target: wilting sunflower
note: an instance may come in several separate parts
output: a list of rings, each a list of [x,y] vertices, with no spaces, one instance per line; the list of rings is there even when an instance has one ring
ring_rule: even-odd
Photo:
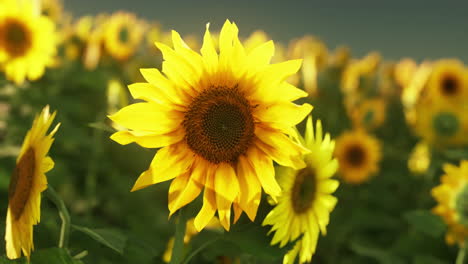
[[[149,169],[141,174],[132,190],[137,190],[153,184],[173,179],[169,191],[169,209],[171,214],[192,201],[204,190],[203,206],[195,219],[195,226],[199,231],[207,224],[217,211],[221,224],[229,231],[231,215],[231,208],[233,204],[236,220],[243,211],[253,220],[257,212],[262,190],[274,197],[280,196],[281,190],[275,178],[273,160],[282,165],[297,168],[305,166],[301,156],[306,150],[291,140],[286,134],[294,133],[292,127],[304,119],[312,108],[309,104],[299,105],[290,102],[308,94],[284,81],[287,77],[297,72],[301,64],[300,59],[276,64],[268,64],[274,52],[273,42],[269,41],[246,53],[238,38],[238,27],[227,20],[219,34],[219,55],[213,45],[213,41],[207,26],[200,55],[188,47],[177,32],[172,31],[174,50],[161,43],[156,43],[163,55],[162,73],[156,69],[141,69],[142,74],[149,83],[137,83],[129,86],[132,97],[146,101],[130,105],[109,118],[130,130],[114,133],[111,138],[121,144],[136,143],[149,148],[161,148],[154,157]]]
[[[285,257],[283,263],[293,263],[299,254],[299,263],[310,262],[316,248],[319,231],[325,236],[330,213],[335,207],[337,200],[332,194],[337,188],[339,184],[337,180],[330,179],[336,172],[338,165],[337,160],[332,157],[334,146],[334,142],[327,133],[323,138],[321,122],[317,121],[315,134],[312,123],[312,118],[308,117],[304,139],[299,136],[298,141],[311,152],[304,156],[306,167],[299,170],[282,167],[278,169],[279,183],[283,190],[282,194],[278,199],[278,203],[263,221],[263,225],[272,225],[271,232],[275,232],[271,244],[280,243],[280,248],[302,236],[302,237]]]
[[[378,140],[361,129],[357,129],[343,134],[337,139],[336,144],[335,155],[339,162],[339,174],[344,181],[348,183],[358,184],[367,180],[370,176],[378,171],[378,164],[381,158],[381,152],[380,145]]]
[[[459,61],[454,59],[450,60],[438,60],[433,66],[433,69],[428,81],[428,96],[433,99],[434,103],[440,100],[446,100],[451,103],[459,103],[468,100],[468,73],[463,64]]]
[[[46,134],[50,127],[55,117],[55,112],[51,114],[47,105],[35,119],[31,128],[25,138],[16,162],[16,167],[13,172],[10,182],[8,195],[9,201],[6,220],[6,230],[5,234],[6,246],[6,250],[8,258],[13,259],[21,257],[21,251],[29,259],[31,251],[33,248],[33,225],[36,225],[40,220],[40,212],[41,194],[47,187],[47,180],[45,173],[52,169],[54,165],[53,161],[47,154],[54,140],[53,136],[56,132],[59,126],[58,124],[47,136]]]
[[[54,25],[51,20],[45,17],[34,14],[33,9],[28,0],[20,3],[16,1],[5,1],[0,4],[0,67],[5,73],[8,79],[20,84],[27,78],[30,80],[35,80],[41,77],[45,71],[45,67],[54,64],[53,56],[56,54],[56,38],[54,30]]]
[[[449,164],[445,164],[443,168],[445,173],[441,178],[441,184],[433,188],[431,193],[438,203],[433,209],[433,213],[441,216],[448,226],[448,231],[446,235],[446,240],[448,244],[455,244],[453,243],[464,244],[468,236],[468,160],[462,160],[459,167]]]
[[[103,41],[106,49],[109,55],[118,60],[127,60],[131,56],[132,56],[138,47],[143,37],[143,23],[142,25],[132,13],[118,12],[111,16],[105,26]]]

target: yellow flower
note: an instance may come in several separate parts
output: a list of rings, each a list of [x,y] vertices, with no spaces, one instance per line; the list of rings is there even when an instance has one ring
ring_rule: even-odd
[[[246,51],[247,52],[249,52],[253,49],[261,44],[266,42],[270,40],[270,38],[264,31],[260,30],[255,30],[257,31],[252,32],[250,36],[243,41],[243,45]],[[277,63],[285,60],[285,55],[286,51],[284,46],[280,43],[275,43],[275,53],[271,59],[271,63]]]
[[[368,99],[362,102],[354,108],[352,110],[351,119],[356,127],[361,127],[365,128],[372,129],[379,127],[384,123],[386,116],[386,105],[384,100],[379,98],[372,99]]]
[[[410,83],[418,67],[417,66],[416,62],[412,59],[408,58],[405,58],[401,60],[395,65],[395,70],[394,74],[396,83],[401,87],[407,87]]]
[[[377,80],[376,75],[381,58],[379,54],[375,52],[372,52],[362,59],[353,61],[350,62],[343,71],[341,81],[341,88],[345,96],[344,103],[348,112],[351,112],[354,107],[364,98],[377,95]]]
[[[49,18],[53,21],[58,22],[61,20],[63,12],[63,4],[61,0],[41,0],[41,14]]]
[[[329,216],[336,204],[337,200],[332,194],[337,188],[339,184],[337,180],[330,179],[336,172],[338,165],[337,160],[332,157],[334,146],[334,142],[327,133],[323,138],[321,122],[317,121],[315,132],[312,123],[312,117],[308,118],[306,127],[305,138],[297,137],[301,144],[311,152],[303,157],[306,164],[305,168],[298,170],[282,167],[278,169],[279,183],[283,190],[282,194],[278,199],[278,203],[264,219],[263,225],[273,225],[271,230],[274,234],[271,244],[280,243],[280,248],[302,236],[295,246],[284,258],[283,263],[293,263],[299,254],[299,263],[310,262],[315,251],[319,234],[319,230],[324,236],[329,222]]]
[[[229,231],[232,204],[236,221],[244,210],[250,219],[254,221],[260,200],[262,188],[273,197],[280,196],[281,190],[274,176],[273,160],[282,165],[298,168],[305,165],[300,157],[305,150],[288,138],[286,134],[293,133],[292,127],[301,121],[313,109],[308,103],[300,106],[290,102],[307,94],[284,81],[299,69],[302,61],[298,60],[269,65],[269,61],[274,52],[273,42],[269,41],[246,53],[238,38],[238,27],[227,20],[220,33],[220,53],[216,52],[207,26],[200,55],[188,47],[177,32],[173,31],[174,50],[161,43],[156,43],[164,58],[162,73],[156,69],[141,69],[142,74],[149,83],[137,83],[129,86],[132,97],[146,101],[130,105],[109,118],[130,130],[115,133],[110,138],[121,144],[136,143],[149,148],[161,148],[155,156],[148,170],[142,173],[132,189],[137,190],[153,184],[173,179],[169,191],[169,209],[171,214],[192,201],[204,190],[203,206],[195,219],[196,230],[202,230],[217,211],[221,224]]]
[[[246,51],[248,52],[254,48],[266,42],[270,39],[269,37],[264,31],[260,30],[255,30],[257,31],[252,32],[248,38],[243,41],[243,44]]]
[[[324,67],[327,63],[328,50],[323,42],[311,36],[304,36],[306,37],[292,41],[289,46],[288,57],[294,59],[301,58],[304,60],[302,70],[299,75],[299,73],[290,77],[289,81],[294,84],[297,85],[301,83],[304,88],[309,94],[311,96],[316,96],[318,92],[317,89],[317,81],[318,71]]]
[[[27,2],[21,2],[22,6],[16,1],[6,1],[0,4],[0,64],[4,71],[8,79],[13,81],[17,84],[22,84],[27,77],[30,80],[35,80],[41,77],[44,73],[46,67],[54,63],[53,57],[56,52],[56,38],[54,30],[55,27],[51,20],[43,16],[34,15],[32,6]]]
[[[361,129],[357,129],[343,134],[338,138],[336,144],[335,155],[339,162],[339,175],[347,183],[359,184],[367,180],[370,176],[379,170],[378,164],[381,158],[380,145],[378,140]]]
[[[429,167],[431,160],[431,155],[429,145],[425,142],[419,142],[414,148],[412,151],[408,160],[408,167],[411,172],[415,174],[422,174],[426,172]]]
[[[415,109],[415,119],[413,127],[417,135],[421,136],[424,140],[430,144],[439,146],[456,145],[466,145],[468,142],[466,135],[468,131],[468,115],[466,114],[468,111],[468,105],[462,106],[455,104],[422,102],[417,105]]]
[[[46,134],[54,119],[56,113],[50,114],[47,105],[35,119],[31,128],[25,138],[16,162],[16,167],[11,178],[8,197],[9,201],[7,213],[5,238],[6,242],[6,250],[8,258],[13,259],[21,257],[21,251],[29,259],[33,245],[33,225],[36,225],[40,220],[40,212],[41,194],[47,187],[47,180],[45,173],[52,169],[54,165],[53,161],[47,154],[54,140],[53,136],[56,132],[59,126],[58,124],[47,136]]]
[[[342,84],[342,88],[345,94],[349,94],[361,92],[362,90],[367,89],[366,83],[362,83],[362,77],[371,75],[376,72],[382,57],[376,52],[372,52],[362,59],[351,62],[348,66],[343,73]]]
[[[446,59],[444,60],[440,60],[434,63],[432,72],[428,81],[428,96],[435,102],[442,100],[444,100],[450,103],[459,103],[468,101],[468,71],[459,60],[451,59]]]
[[[133,14],[122,12],[117,12],[111,16],[105,26],[105,30],[103,38],[104,46],[109,55],[116,59],[121,61],[126,60],[133,55],[137,48],[138,48],[143,36],[143,24],[141,24]]]
[[[468,173],[468,160],[462,160],[459,167],[449,164],[445,164],[443,168],[445,173],[441,178],[441,184],[432,189],[432,195],[438,203],[433,209],[433,213],[441,216],[448,226],[448,231],[446,235],[446,240],[448,244],[452,244],[457,243],[461,245],[465,242],[468,237]]]

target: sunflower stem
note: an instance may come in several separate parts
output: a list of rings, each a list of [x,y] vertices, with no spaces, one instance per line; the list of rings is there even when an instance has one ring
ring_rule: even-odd
[[[176,226],[174,244],[171,257],[170,264],[178,264],[182,262],[183,256],[184,243],[184,239],[186,228],[186,223],[185,218],[183,214],[183,210],[181,208],[178,213],[178,215],[176,219]]]
[[[467,242],[466,240],[462,245],[460,245],[458,253],[456,260],[456,264],[463,264],[465,263],[465,259],[467,248],[466,246]]]
[[[54,203],[58,210],[62,223],[60,232],[59,245],[57,245],[61,248],[66,248],[68,244],[69,234],[70,233],[71,219],[69,213],[66,207],[64,202],[57,193],[52,186],[48,185],[48,187],[46,191],[46,194],[49,200],[53,203]]]

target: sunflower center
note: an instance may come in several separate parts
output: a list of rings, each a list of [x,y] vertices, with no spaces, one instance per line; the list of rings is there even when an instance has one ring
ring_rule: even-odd
[[[193,152],[213,163],[217,163],[226,162],[235,163],[240,155],[245,154],[248,149],[251,145],[254,137],[254,123],[252,113],[252,108],[247,100],[242,93],[236,88],[218,87],[212,87],[200,93],[192,102],[188,108],[184,118],[183,125],[186,131],[186,141]]]
[[[357,167],[361,166],[364,161],[365,161],[366,155],[364,150],[361,146],[357,145],[351,145],[346,152],[345,157],[348,163],[352,166]]]
[[[444,136],[448,137],[452,136],[458,131],[459,127],[459,122],[457,118],[453,113],[447,112],[441,112],[436,115],[433,120],[433,127],[436,132],[439,136]]]
[[[374,111],[370,110],[366,111],[364,115],[363,120],[365,124],[371,124],[374,119],[375,115]]]
[[[124,28],[123,26],[119,32],[119,41],[122,43],[127,43],[129,39],[129,31],[127,27],[125,25]]]
[[[464,187],[459,193],[457,197],[455,207],[456,211],[458,214],[460,223],[468,227],[468,184],[464,186]]]
[[[459,84],[457,79],[453,76],[449,75],[444,77],[441,84],[442,92],[443,94],[448,96],[452,96],[457,94],[459,88]]]
[[[12,176],[9,187],[9,203],[10,209],[15,219],[19,219],[22,213],[29,198],[32,187],[34,177],[35,165],[36,167],[34,150],[30,147],[23,155],[17,163]]]
[[[10,56],[15,57],[22,56],[27,52],[31,45],[31,33],[28,28],[26,28],[24,24],[20,22],[10,18],[7,22],[5,22],[2,34],[2,37],[5,49]]]
[[[306,167],[298,172],[296,176],[294,184],[292,190],[292,206],[294,211],[298,214],[306,212],[312,205],[315,198],[317,186],[316,182],[317,180],[316,175],[314,170],[308,167]]]

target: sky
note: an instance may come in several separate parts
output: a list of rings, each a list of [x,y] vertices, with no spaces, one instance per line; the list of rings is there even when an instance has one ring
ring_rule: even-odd
[[[405,57],[410,57],[420,61],[424,59],[459,58],[468,64],[468,1],[412,0],[359,0],[345,1],[331,0],[327,1],[305,0],[288,1],[274,0],[175,0],[171,1],[141,0],[63,0],[66,9],[76,16],[105,12],[109,13],[120,10],[131,11],[144,18],[158,21],[166,30],[175,29],[183,36],[192,33],[202,36],[207,22],[211,24],[210,29],[219,29],[227,18],[235,22],[239,27],[241,36],[246,36],[258,29],[262,29],[275,41],[287,43],[292,39],[308,34],[318,37],[324,41],[331,50],[342,44],[349,46],[354,57],[361,57],[371,51],[379,51],[386,59],[395,60]]]

